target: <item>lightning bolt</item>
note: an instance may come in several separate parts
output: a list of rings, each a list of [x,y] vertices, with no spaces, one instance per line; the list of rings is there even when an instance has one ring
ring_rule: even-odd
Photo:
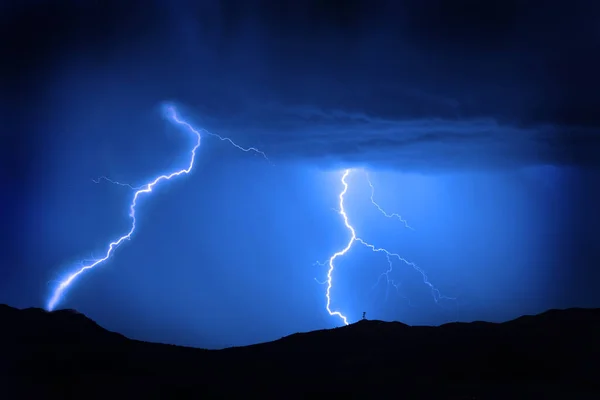
[[[131,226],[128,232],[114,241],[110,242],[104,257],[91,261],[88,265],[84,265],[61,281],[54,291],[47,304],[47,311],[53,311],[62,298],[65,292],[75,279],[85,272],[107,261],[118,247],[126,240],[130,240],[136,228],[136,208],[138,200],[141,196],[152,193],[154,188],[160,183],[182,175],[189,174],[193,168],[197,150],[200,146],[201,142],[202,133],[215,137],[223,141],[228,142],[235,147],[245,152],[253,152],[260,155],[270,162],[265,153],[253,147],[245,148],[237,144],[229,138],[225,137],[209,132],[204,129],[196,129],[192,125],[181,118],[177,110],[174,106],[168,105],[164,109],[167,118],[177,125],[181,126],[187,131],[195,136],[197,140],[190,152],[190,160],[188,166],[183,169],[156,177],[155,179],[141,186],[135,187],[131,185],[115,181],[103,176],[93,182],[98,183],[103,180],[118,185],[127,187],[135,191],[134,195],[129,207],[129,216],[131,219]]]
[[[385,255],[389,266],[388,270],[381,275],[379,279],[383,276],[387,276],[390,283],[389,274],[392,270],[393,266],[392,259],[394,258],[406,265],[411,267],[422,275],[424,283],[430,288],[435,302],[437,302],[441,299],[455,299],[441,295],[440,291],[430,282],[425,271],[413,263],[396,253],[391,252],[384,248],[379,248],[357,236],[356,231],[349,221],[349,218],[344,207],[344,197],[348,190],[349,186],[346,180],[351,172],[351,169],[346,169],[342,175],[341,180],[343,188],[339,195],[339,208],[338,212],[342,217],[345,225],[350,234],[349,240],[344,248],[331,256],[328,261],[327,279],[323,282],[318,282],[326,285],[326,309],[329,315],[339,317],[345,325],[348,325],[348,318],[339,311],[333,311],[331,307],[331,292],[333,285],[333,275],[335,268],[335,260],[346,254],[356,242],[368,248],[375,253],[381,253]],[[378,205],[374,200],[374,187],[367,175],[368,182],[371,188],[371,202],[382,214],[388,218],[398,218],[407,228],[412,229],[404,219],[399,214],[389,214]],[[396,284],[392,282],[395,287],[398,288]],[[324,265],[321,263],[315,263],[319,265]]]
[[[346,170],[342,176],[341,181],[344,187],[342,191],[339,195],[339,209],[338,211],[343,218],[345,226],[350,231],[351,236],[345,248],[333,254],[329,260],[329,267],[327,275],[326,304],[326,309],[331,316],[337,316],[341,318],[346,326],[348,324],[347,317],[340,312],[331,310],[331,300],[332,276],[334,269],[334,263],[335,259],[342,256],[348,252],[356,239],[356,233],[354,228],[350,225],[349,220],[344,207],[344,196],[347,192],[348,186],[346,179],[350,172],[350,169]]]

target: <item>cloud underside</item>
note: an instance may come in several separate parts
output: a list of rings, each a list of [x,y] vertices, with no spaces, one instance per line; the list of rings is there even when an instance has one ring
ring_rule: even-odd
[[[276,112],[272,109],[264,115],[246,115],[242,118],[230,119],[227,124],[216,124],[215,127],[235,136],[239,135],[257,141],[269,153],[277,158],[303,160],[326,165],[375,165],[382,167],[413,169],[438,169],[511,168],[535,165],[600,166],[600,135],[597,130],[587,128],[549,125],[521,127],[499,123],[493,119],[484,118],[461,120],[438,119],[398,120],[383,119],[355,113],[333,112],[294,108]]]

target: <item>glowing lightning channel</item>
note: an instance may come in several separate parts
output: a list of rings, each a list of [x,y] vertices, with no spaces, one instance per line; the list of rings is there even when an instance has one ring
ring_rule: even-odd
[[[191,151],[191,155],[189,164],[187,168],[164,175],[159,176],[149,183],[138,187],[127,184],[114,181],[106,177],[101,177],[93,182],[100,183],[101,179],[117,185],[126,186],[135,191],[132,201],[129,207],[130,211],[129,215],[131,219],[131,228],[127,233],[116,240],[110,243],[104,257],[96,260],[89,264],[82,267],[78,270],[70,275],[58,285],[48,302],[47,307],[49,311],[53,310],[61,299],[65,291],[76,278],[87,270],[92,269],[110,258],[115,249],[119,247],[125,240],[130,240],[136,228],[136,219],[135,214],[137,202],[140,196],[146,194],[151,193],[158,184],[163,181],[167,181],[175,177],[185,174],[189,174],[193,168],[197,149],[199,148],[201,141],[201,132],[216,137],[222,141],[227,141],[235,147],[245,152],[254,152],[262,156],[269,161],[265,153],[253,147],[245,148],[237,144],[229,138],[218,135],[207,131],[203,129],[196,129],[189,123],[181,119],[175,107],[169,106],[164,108],[168,118],[175,123],[183,127],[197,137],[197,141]]]
[[[442,299],[456,300],[454,298],[443,296],[440,292],[428,279],[427,275],[424,270],[419,267],[414,263],[407,260],[396,253],[393,253],[384,248],[379,248],[369,243],[357,236],[354,228],[350,225],[349,220],[344,207],[344,196],[349,188],[346,179],[352,170],[348,169],[342,174],[341,182],[343,185],[343,189],[339,196],[339,214],[342,215],[346,228],[350,231],[351,237],[345,248],[333,254],[328,262],[329,268],[327,274],[327,278],[325,282],[318,282],[327,285],[326,294],[326,309],[331,316],[337,316],[342,319],[345,325],[349,325],[347,317],[338,311],[332,311],[331,306],[331,302],[332,276],[335,268],[334,262],[337,258],[346,254],[351,248],[354,242],[357,242],[368,248],[373,252],[378,253],[382,253],[385,255],[390,268],[379,277],[384,275],[388,276],[392,269],[392,258],[395,258],[406,265],[410,266],[422,275],[424,283],[431,289],[435,303]],[[397,214],[390,214],[384,211],[373,199],[374,188],[370,180],[368,180],[372,191],[371,197],[371,201],[379,210],[383,215],[389,218],[397,218],[404,223],[406,227],[410,228],[405,220],[404,220]],[[320,262],[316,264],[322,265]],[[397,288],[397,284],[393,285]]]
[[[332,276],[334,269],[334,260],[349,251],[356,238],[356,233],[353,227],[349,223],[348,217],[345,211],[344,204],[344,196],[348,190],[348,186],[346,179],[350,172],[348,168],[344,173],[341,179],[344,188],[339,196],[339,213],[343,217],[345,225],[351,234],[351,237],[345,248],[333,254],[328,263],[329,267],[327,275],[327,279],[326,300],[327,298],[326,309],[331,316],[337,316],[341,318],[346,326],[348,323],[347,317],[340,312],[331,310],[331,298],[330,294],[332,287]]]
[[[143,194],[151,193],[153,189],[159,182],[167,180],[180,175],[190,173],[193,167],[195,159],[196,151],[199,147],[201,142],[201,137],[200,132],[195,129],[188,123],[180,119],[175,108],[171,106],[165,110],[170,114],[170,118],[196,135],[197,141],[191,152],[190,162],[187,168],[165,175],[160,175],[149,183],[138,188],[112,181],[107,178],[103,178],[113,183],[129,187],[137,190],[134,195],[130,207],[131,228],[127,233],[116,240],[110,243],[104,257],[101,258],[88,265],[83,266],[78,270],[70,275],[58,285],[48,303],[46,308],[50,311],[54,309],[61,298],[64,292],[77,277],[87,270],[91,269],[107,260],[112,254],[115,249],[126,240],[130,240],[135,230],[136,226],[135,208],[139,197]]]

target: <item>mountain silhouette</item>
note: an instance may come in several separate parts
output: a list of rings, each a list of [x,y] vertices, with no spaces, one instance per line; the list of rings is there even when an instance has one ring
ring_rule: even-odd
[[[272,342],[217,350],[208,350],[138,341],[105,329],[75,310],[48,311],[33,308],[21,309],[0,305],[0,380],[0,399],[52,396],[59,398],[194,398],[204,395],[212,397],[235,397],[254,394],[291,398],[333,394],[415,398],[511,398],[600,398],[600,309],[579,309],[551,310],[535,316],[525,316],[503,323],[474,322],[470,323],[451,323],[436,327],[406,325],[401,323],[363,320],[345,327],[294,334]]]

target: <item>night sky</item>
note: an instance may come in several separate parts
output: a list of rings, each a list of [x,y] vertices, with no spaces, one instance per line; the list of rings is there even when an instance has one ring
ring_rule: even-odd
[[[352,168],[344,206],[359,237],[415,262],[447,299],[436,302],[419,272],[397,261],[387,279],[379,276],[388,269],[386,256],[355,244],[347,255],[338,259],[333,276],[332,307],[356,322],[366,312],[368,318],[431,325],[454,321],[501,321],[553,308],[600,307],[600,52],[600,8],[592,1],[447,0],[383,1],[44,1],[4,1],[0,7],[0,164],[3,248],[0,254],[0,302],[17,307],[43,307],[62,278],[105,252],[108,244],[129,230],[128,206],[134,193],[127,187],[92,181],[102,176],[134,186],[186,166],[195,138],[164,117],[164,104],[175,104],[187,122],[266,153],[270,161],[210,136],[203,136],[192,174],[165,183],[139,202],[136,233],[107,262],[83,274],[71,286],[59,307],[77,309],[107,328],[137,339],[214,348],[273,340],[290,333],[341,326],[341,320],[325,311],[326,267],[319,265],[347,245],[350,235],[338,213],[343,169]],[[382,215],[372,203],[368,177],[375,187],[375,201],[388,212],[400,214],[414,230]]]

